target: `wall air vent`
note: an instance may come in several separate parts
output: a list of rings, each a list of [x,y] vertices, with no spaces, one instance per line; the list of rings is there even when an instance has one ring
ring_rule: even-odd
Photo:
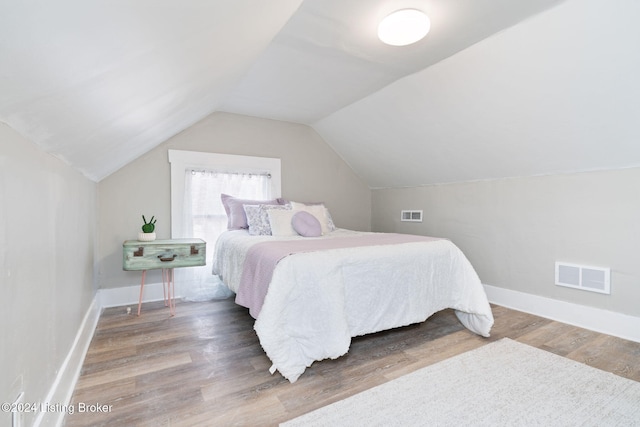
[[[402,210],[401,213],[401,221],[408,222],[422,222],[423,212],[422,210]]]
[[[610,268],[594,267],[574,264],[555,262],[555,285],[568,287],[606,294],[610,294]]]

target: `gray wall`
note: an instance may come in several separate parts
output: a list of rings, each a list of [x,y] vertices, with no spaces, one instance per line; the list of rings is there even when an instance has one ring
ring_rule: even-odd
[[[24,390],[26,402],[44,402],[50,387],[71,347],[96,290],[93,284],[93,278],[96,214],[96,184],[59,160],[43,152],[4,123],[0,123],[0,275],[3,304],[0,311],[1,339],[0,368],[0,401],[11,402]],[[0,425],[11,425],[10,413],[0,413]],[[31,425],[33,414],[25,414],[26,425]]]
[[[620,170],[492,180],[397,189],[374,190],[372,197],[372,227],[374,231],[415,233],[449,238],[463,250],[476,269],[483,283],[490,285],[640,317],[640,168]],[[560,261],[611,268],[611,296],[555,286],[554,281],[554,261]],[[424,223],[400,223],[401,209],[424,209]]]
[[[282,196],[293,200],[306,201],[325,201],[338,227],[369,231],[371,220],[371,191],[310,126],[225,113],[214,113],[103,180],[99,182],[99,288],[110,288],[137,285],[140,279],[139,273],[122,271],[122,241],[136,237],[141,225],[141,214],[157,217],[156,231],[158,238],[170,238],[170,168],[167,151],[173,149],[280,158],[282,170]],[[151,270],[148,274],[148,281],[161,282],[160,272]]]

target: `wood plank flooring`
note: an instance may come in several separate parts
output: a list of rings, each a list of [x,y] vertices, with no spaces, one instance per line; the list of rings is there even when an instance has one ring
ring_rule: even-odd
[[[281,422],[347,397],[418,369],[505,337],[516,340],[636,381],[640,381],[640,344],[586,330],[493,305],[495,323],[491,338],[482,338],[468,331],[460,324],[452,310],[442,311],[423,323],[354,339],[348,354],[338,359],[316,362],[292,385],[278,374],[269,375],[270,362],[265,355],[253,330],[253,320],[245,309],[228,299],[208,302],[185,302],[177,304],[175,317],[169,317],[169,311],[161,302],[145,304],[140,317],[127,313],[124,307],[106,309],[102,314],[71,402],[77,407],[79,403],[110,405],[110,411],[104,413],[86,412],[67,415],[64,426],[276,426]]]

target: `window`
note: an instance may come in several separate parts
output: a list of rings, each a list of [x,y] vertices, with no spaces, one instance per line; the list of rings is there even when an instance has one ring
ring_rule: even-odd
[[[207,266],[197,267],[176,270],[178,293],[189,300],[206,300],[218,296],[228,296],[228,293],[212,273],[212,263],[215,243],[220,233],[226,230],[227,220],[220,198],[221,193],[249,199],[264,199],[281,197],[280,159],[173,150],[169,150],[169,159],[171,166],[171,238],[201,237],[207,244]]]
[[[227,229],[227,216],[220,198],[220,194],[228,194],[244,199],[263,200],[272,198],[271,173],[245,173],[213,170],[198,168],[188,168],[185,172],[185,187],[183,209],[183,237],[197,237],[213,244],[221,233]],[[213,247],[208,253],[210,258],[213,258]]]

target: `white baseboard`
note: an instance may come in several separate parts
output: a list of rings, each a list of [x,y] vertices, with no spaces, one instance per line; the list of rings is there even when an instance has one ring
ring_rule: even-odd
[[[80,375],[84,360],[95,331],[102,310],[95,296],[84,317],[71,348],[62,364],[45,400],[43,403],[69,405],[78,379]],[[64,420],[65,411],[52,411],[50,412],[39,412],[34,422],[34,426],[61,426]]]
[[[137,311],[137,306],[139,299],[140,285],[115,288],[107,288],[98,290],[98,296],[101,308],[125,306],[126,305],[135,305]],[[164,298],[163,283],[145,283],[144,288],[142,302],[162,301]],[[175,299],[182,298],[178,294],[180,290],[177,285]]]
[[[128,305],[133,305],[137,306],[139,297],[139,285],[126,287],[109,289],[99,289],[88,309],[76,335],[75,340],[68,354],[62,364],[44,402],[53,404],[70,405],[74,390],[82,368],[85,357],[94,334],[101,313],[104,308]],[[34,421],[34,426],[62,426],[66,412],[61,411],[57,412],[40,412]],[[150,283],[145,285],[143,295],[143,302],[160,301],[164,299],[163,283]]]
[[[640,317],[631,316],[601,309],[571,303],[484,284],[484,287],[489,301],[498,305],[591,330],[633,341],[640,342]]]

